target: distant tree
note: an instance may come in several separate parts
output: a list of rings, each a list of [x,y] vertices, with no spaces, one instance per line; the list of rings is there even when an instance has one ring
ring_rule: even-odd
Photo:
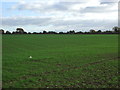
[[[59,34],[64,34],[64,32],[59,32]]]
[[[22,33],[25,34],[27,34],[27,32]]]
[[[57,34],[57,32],[53,31],[49,31],[48,34]]]
[[[0,34],[4,34],[4,30],[2,29],[0,29]]]
[[[120,32],[120,27],[115,26],[114,28],[113,26],[113,31],[116,33]]]
[[[13,31],[12,34],[16,34],[17,33]]]
[[[10,31],[6,31],[6,34],[11,34],[11,32]]]
[[[39,34],[37,32],[33,32],[33,34]]]
[[[28,32],[28,34],[31,34],[31,32]]]
[[[82,34],[84,32],[80,31],[78,32],[75,33],[77,34]]]
[[[91,28],[90,33],[95,33],[96,31],[92,29]]]
[[[90,34],[90,32],[84,32],[84,34]]]
[[[42,34],[42,32],[37,33],[40,34]]]
[[[98,29],[97,33],[101,33],[103,31],[99,30]]]
[[[66,33],[68,34],[74,34],[76,32],[73,30],[71,30]]]
[[[47,34],[47,32],[45,31],[43,31],[43,34]]]
[[[103,33],[106,34],[113,34],[113,32],[109,30],[107,30]]]
[[[16,31],[16,33],[23,34],[24,34],[25,31],[21,28],[17,28]]]

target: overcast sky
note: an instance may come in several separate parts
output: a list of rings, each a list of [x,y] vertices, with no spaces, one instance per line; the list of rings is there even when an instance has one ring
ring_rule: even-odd
[[[24,31],[31,32],[42,32],[43,30],[50,31],[57,31],[55,32],[64,31],[74,30],[77,31],[88,31],[91,29],[100,30],[111,30],[113,26],[118,26],[118,1],[120,0],[6,0],[2,0],[2,8],[0,5],[0,10],[2,13],[2,15],[0,15],[0,20],[2,20],[2,25],[0,25],[1,28],[5,30],[14,31],[17,27],[21,27],[26,30]]]

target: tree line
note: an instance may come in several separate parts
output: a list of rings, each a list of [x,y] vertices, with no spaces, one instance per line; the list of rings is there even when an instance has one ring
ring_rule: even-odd
[[[22,28],[17,28],[16,31],[10,32],[11,31],[6,31],[6,32],[2,29],[0,29],[0,34],[119,34],[120,32],[120,28],[116,26],[114,27],[113,27],[111,31],[109,30],[104,31],[100,30],[96,31],[97,30],[92,29],[87,32],[83,32],[81,31],[75,32],[75,30],[71,30],[66,32],[62,32],[48,31],[48,32],[44,30],[43,32],[24,32],[26,31]]]

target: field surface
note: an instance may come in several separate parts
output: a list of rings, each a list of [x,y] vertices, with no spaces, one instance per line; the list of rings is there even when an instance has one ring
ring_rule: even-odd
[[[3,74],[2,72],[3,78],[2,77],[3,83],[3,88],[59,88],[78,88],[76,87],[83,88],[116,88],[120,87],[118,84],[118,76],[119,78],[118,71],[118,35],[3,35],[3,58],[2,62]],[[30,60],[29,56],[33,56]]]

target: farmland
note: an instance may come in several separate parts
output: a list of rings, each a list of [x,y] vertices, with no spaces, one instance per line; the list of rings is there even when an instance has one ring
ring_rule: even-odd
[[[3,73],[2,71],[3,88],[74,88],[72,87],[77,88],[77,87],[82,88],[118,88],[118,55],[118,35],[3,35],[2,39],[3,41],[3,54],[2,65]],[[30,60],[29,56],[33,56]]]

